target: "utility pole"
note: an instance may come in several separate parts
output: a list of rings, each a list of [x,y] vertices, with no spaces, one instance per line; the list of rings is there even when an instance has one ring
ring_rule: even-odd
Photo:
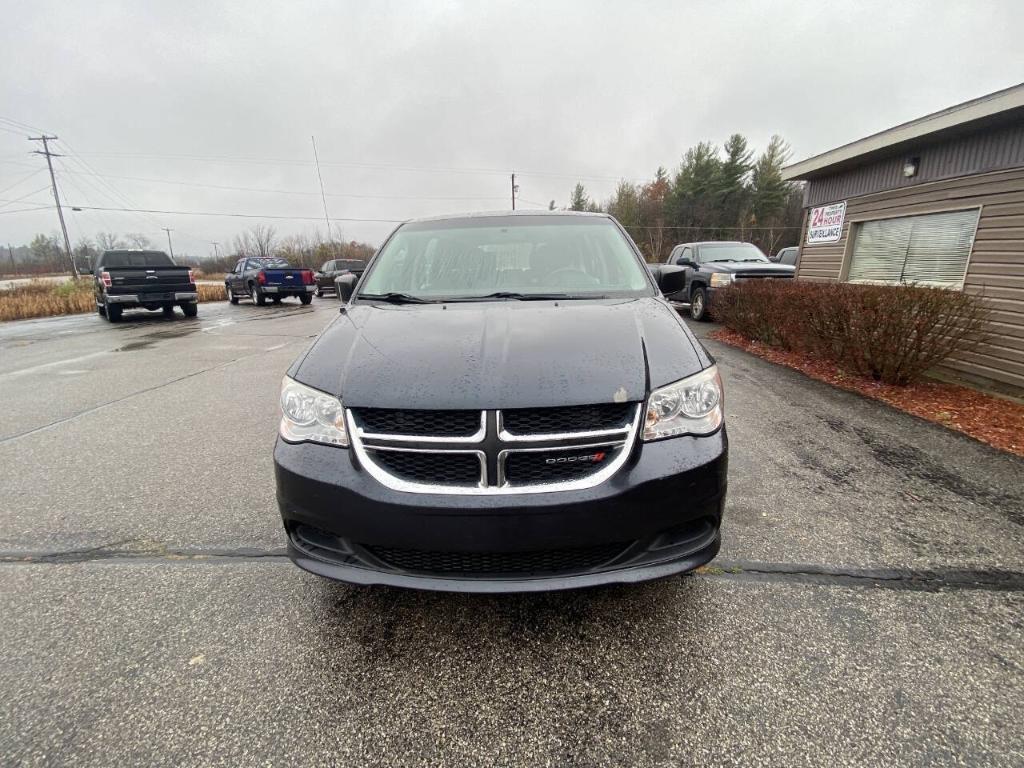
[[[17,275],[17,269],[12,249],[8,241],[7,247],[12,267],[13,274]]]
[[[215,241],[210,243],[214,246],[215,254],[215,258],[219,258],[219,256],[218,247],[219,243]]]
[[[315,160],[322,198],[324,211],[329,243],[332,255],[334,254],[333,236],[331,232],[331,226],[330,221],[324,188],[318,157],[317,149],[315,140],[315,136],[311,136]]]
[[[65,222],[63,215],[54,173],[51,157],[60,157],[61,155],[50,152],[48,148],[48,140],[57,140],[57,136],[47,136],[45,134],[39,137],[29,137],[29,141],[43,141],[44,151],[35,151],[32,153],[43,155],[46,157],[47,162],[51,179],[53,194],[62,231],[67,257],[71,265],[72,273],[74,278],[78,278],[79,274],[73,258]]]
[[[517,187],[515,181],[515,173],[511,173],[511,192],[512,210],[514,211],[516,208],[516,197]]]
[[[162,228],[167,234],[168,243],[169,247],[169,254],[172,260],[174,259],[173,248],[171,240],[171,233],[173,230],[169,228]]]

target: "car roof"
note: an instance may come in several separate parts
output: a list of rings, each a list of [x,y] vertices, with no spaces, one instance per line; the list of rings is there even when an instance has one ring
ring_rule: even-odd
[[[701,241],[682,243],[676,245],[672,248],[685,247],[691,247],[705,245],[755,245],[747,241],[737,241],[715,240],[711,241]]]
[[[572,217],[610,218],[609,214],[602,212],[593,212],[558,210],[553,211],[547,210],[524,209],[522,210],[513,210],[481,212],[471,212],[459,214],[450,214],[410,219],[402,223],[413,223],[496,217],[523,216]]]

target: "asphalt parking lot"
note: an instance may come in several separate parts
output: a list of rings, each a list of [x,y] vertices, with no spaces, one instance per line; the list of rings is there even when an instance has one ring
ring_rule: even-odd
[[[337,310],[327,298],[307,307],[203,304],[197,321],[134,314],[119,326],[86,316],[0,324],[0,693],[0,763],[7,765],[754,765],[1024,765],[1024,529],[1024,462],[938,427],[709,341],[725,376],[731,445],[730,490],[721,556],[703,573],[634,586],[526,596],[467,596],[346,587],[303,573],[286,561],[274,498],[271,457],[280,375]]]

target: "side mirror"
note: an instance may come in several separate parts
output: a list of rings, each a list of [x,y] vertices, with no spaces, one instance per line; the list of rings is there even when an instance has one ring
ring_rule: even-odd
[[[676,262],[677,266],[695,268],[696,264],[691,259],[680,257]]]
[[[351,274],[345,274],[336,278],[334,282],[337,296],[339,300],[346,303],[350,300],[357,282],[356,276]]]
[[[665,265],[661,265],[652,271],[656,281],[663,294],[667,295],[679,292],[686,288],[686,275],[685,270],[682,266]]]

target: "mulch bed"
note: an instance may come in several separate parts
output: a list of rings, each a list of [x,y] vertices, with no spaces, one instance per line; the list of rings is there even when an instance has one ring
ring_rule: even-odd
[[[929,381],[903,386],[889,385],[838,369],[833,363],[795,352],[778,349],[750,340],[734,331],[722,328],[711,333],[710,338],[741,349],[771,362],[797,370],[812,378],[861,395],[884,402],[896,408],[962,433],[1004,451],[1024,457],[1024,405],[958,385]]]

